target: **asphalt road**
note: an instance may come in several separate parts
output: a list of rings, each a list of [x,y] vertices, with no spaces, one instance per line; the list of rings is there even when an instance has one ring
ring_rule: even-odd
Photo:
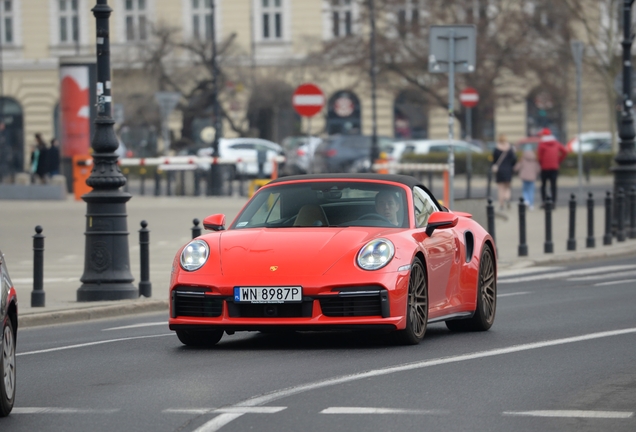
[[[11,417],[0,420],[0,430],[21,431],[217,431],[363,431],[370,430],[455,431],[636,431],[636,271],[632,257],[606,261],[519,270],[500,275],[497,318],[491,332],[466,334],[450,333],[443,324],[430,325],[424,343],[414,347],[394,346],[386,336],[345,333],[313,333],[278,335],[247,333],[225,336],[214,349],[186,349],[167,328],[167,316],[159,314],[20,330],[18,337],[17,402]]]

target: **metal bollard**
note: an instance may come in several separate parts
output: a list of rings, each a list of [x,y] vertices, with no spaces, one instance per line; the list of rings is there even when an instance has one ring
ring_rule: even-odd
[[[544,253],[554,253],[554,247],[552,239],[552,202],[551,197],[548,196],[546,200],[545,207],[545,227],[546,233],[545,231]]]
[[[233,196],[234,192],[234,186],[233,184],[236,177],[236,174],[234,170],[231,166],[226,166],[225,171],[226,169],[228,181],[227,192],[228,197],[229,196]]]
[[[611,192],[607,190],[605,200],[605,233],[603,239],[603,245],[612,245],[612,227],[611,229],[612,221],[612,201]]]
[[[636,238],[636,187],[631,187],[629,194],[629,211],[630,223],[629,238],[633,239]]]
[[[152,287],[149,278],[149,231],[147,228],[147,222],[143,219],[140,223],[141,227],[139,231],[140,257],[140,272],[139,295],[147,298],[151,297]]]
[[[588,224],[587,229],[588,235],[586,239],[586,248],[595,248],[594,227],[594,201],[592,192],[589,192],[587,202],[587,220]]]
[[[145,195],[145,183],[146,175],[147,171],[145,167],[141,166],[139,171],[140,173],[140,195],[143,196]]]
[[[487,212],[487,219],[488,231],[491,236],[495,242],[496,244],[495,233],[495,216],[494,207],[492,204],[492,199],[488,197]]]
[[[571,194],[571,197],[569,203],[569,227],[567,243],[567,251],[575,251],[576,249],[575,227],[576,221],[576,198],[575,194]]]
[[[199,196],[201,192],[200,188],[201,174],[200,170],[198,169],[194,171],[194,196]]]
[[[617,194],[616,198],[617,202],[617,229],[616,236],[618,242],[623,242],[626,240],[625,225],[625,196],[623,188],[619,188]]]
[[[160,170],[157,169],[155,172],[155,188],[154,195],[156,196],[160,196],[161,194],[161,179]]]
[[[192,220],[194,225],[191,229],[192,233],[192,239],[201,236],[202,230],[201,232],[201,228],[199,225],[200,221],[196,218]]]
[[[518,248],[518,256],[528,256],[528,246],[526,240],[526,206],[523,197],[520,197],[519,202],[518,208],[519,216],[519,232],[520,242]]]
[[[31,307],[45,307],[45,293],[43,289],[43,266],[44,240],[45,236],[41,234],[43,230],[39,225],[34,228],[36,233],[33,237],[34,264],[33,271],[33,290],[31,294]]]

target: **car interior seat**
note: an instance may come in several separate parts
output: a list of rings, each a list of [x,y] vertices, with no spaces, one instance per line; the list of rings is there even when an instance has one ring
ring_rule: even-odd
[[[321,206],[314,204],[307,204],[301,207],[294,223],[294,226],[329,226],[326,216]]]

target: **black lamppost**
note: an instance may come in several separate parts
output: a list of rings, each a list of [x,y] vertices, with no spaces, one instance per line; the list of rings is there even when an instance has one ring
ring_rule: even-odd
[[[126,184],[126,179],[119,169],[115,152],[118,146],[118,141],[113,128],[114,121],[111,115],[111,93],[109,17],[112,11],[105,0],[98,0],[92,11],[96,19],[97,77],[97,117],[95,121],[95,133],[92,141],[93,157],[93,169],[86,182],[93,190],[81,197],[87,204],[85,242],[85,263],[84,272],[81,278],[82,285],[77,291],[77,301],[91,301],[133,299],[139,296],[138,289],[134,286],[130,266],[125,203],[132,197],[119,189]]]
[[[623,71],[622,106],[621,116],[619,130],[619,150],[615,158],[616,165],[611,168],[614,173],[614,196],[617,196],[618,190],[629,191],[632,187],[636,186],[636,150],[634,144],[635,133],[633,116],[632,85],[631,79],[632,75],[631,50],[632,43],[631,26],[631,7],[635,0],[624,0],[623,5],[623,31],[624,37],[621,43],[623,50]],[[616,200],[614,200],[614,210],[613,225],[617,226],[617,211]],[[626,221],[627,216],[623,215]],[[623,207],[627,210],[627,205]]]
[[[377,132],[377,118],[376,83],[376,29],[374,3],[374,0],[369,0],[370,29],[371,33],[370,38],[370,66],[371,88],[372,116],[372,130],[371,163],[371,168],[379,156],[379,152]]]
[[[215,132],[212,146],[213,152],[212,156],[215,158],[210,166],[210,182],[211,186],[209,190],[209,195],[221,196],[222,188],[222,180],[219,165],[215,162],[219,155],[218,149],[222,126],[220,116],[218,86],[218,77],[219,73],[218,69],[217,60],[216,29],[215,22],[215,6],[216,0],[211,0],[211,33],[212,55],[211,61],[213,94],[212,92],[213,108],[213,119]]]

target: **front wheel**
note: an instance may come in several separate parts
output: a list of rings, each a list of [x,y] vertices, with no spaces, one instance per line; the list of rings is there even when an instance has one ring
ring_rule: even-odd
[[[426,331],[428,318],[428,296],[426,272],[424,266],[420,260],[416,258],[412,264],[410,273],[406,313],[407,320],[405,329],[396,332],[396,339],[398,343],[405,345],[414,345],[419,344],[424,337]]]
[[[494,254],[489,246],[485,245],[481,255],[478,279],[476,310],[472,318],[464,320],[456,320],[446,321],[446,325],[449,330],[456,331],[485,331],[491,328],[495,318],[497,290]]]
[[[0,417],[4,417],[8,416],[12,409],[14,404],[16,385],[16,360],[15,353],[16,341],[11,320],[7,319],[6,323],[3,328],[2,335],[1,353],[2,357],[0,360]]]
[[[223,330],[200,331],[190,330],[177,330],[176,333],[178,338],[184,345],[189,346],[208,347],[216,345],[219,342],[223,335]]]

